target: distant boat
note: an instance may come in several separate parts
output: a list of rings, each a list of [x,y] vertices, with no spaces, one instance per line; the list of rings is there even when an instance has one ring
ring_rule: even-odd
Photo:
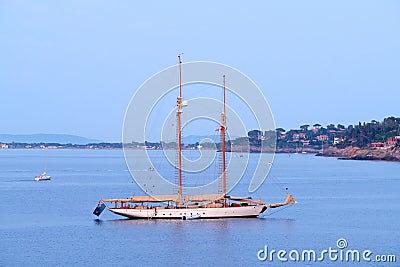
[[[35,177],[35,181],[51,180],[51,176],[46,174],[46,172],[43,172],[42,174]]]
[[[34,180],[37,181],[51,180],[51,176],[49,175],[47,175],[46,170],[46,154],[45,152],[44,161],[44,170],[42,174],[35,177]]]

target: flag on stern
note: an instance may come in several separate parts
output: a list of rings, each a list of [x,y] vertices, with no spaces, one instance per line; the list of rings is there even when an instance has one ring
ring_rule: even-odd
[[[97,205],[97,206],[93,212],[94,215],[99,216],[105,208],[106,206],[102,200],[100,200],[98,204]]]

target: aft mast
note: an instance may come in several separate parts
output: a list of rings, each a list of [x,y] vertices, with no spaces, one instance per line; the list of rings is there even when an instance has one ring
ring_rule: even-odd
[[[182,162],[181,131],[181,124],[182,102],[182,77],[181,58],[179,54],[178,56],[179,72],[180,77],[179,86],[179,95],[177,99],[177,127],[176,132],[177,130],[177,146],[178,166],[178,198],[180,205],[182,202]]]
[[[44,146],[44,173],[46,173],[46,146]]]
[[[223,111],[221,115],[221,141],[222,161],[222,169],[223,189],[223,196],[224,208],[226,205],[227,184],[226,169],[226,153],[225,142],[226,122],[226,77],[227,76],[223,75]]]

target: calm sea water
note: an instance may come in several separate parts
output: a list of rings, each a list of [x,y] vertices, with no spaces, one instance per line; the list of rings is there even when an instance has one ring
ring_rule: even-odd
[[[400,266],[400,164],[388,162],[356,161],[342,161],[331,158],[322,158],[311,155],[277,155],[267,180],[253,196],[269,202],[283,201],[286,186],[299,203],[288,208],[266,213],[263,218],[243,219],[207,220],[182,221],[178,220],[127,220],[105,211],[97,221],[92,212],[99,199],[111,197],[125,197],[142,193],[133,182],[124,161],[122,151],[47,150],[47,171],[53,177],[51,181],[35,182],[32,178],[43,171],[43,150],[0,150],[0,266],[107,266],[120,265],[143,266],[227,266],[295,266]],[[348,245],[346,249],[371,250],[374,254],[393,254],[397,256],[397,263],[357,262],[349,263],[329,260],[327,256],[323,262],[282,262],[277,259],[262,261],[258,260],[257,253],[267,245],[269,250],[314,250],[318,252],[329,248],[338,249],[336,243],[339,238],[345,238]],[[246,194],[247,186],[245,178],[234,191],[238,194]]]

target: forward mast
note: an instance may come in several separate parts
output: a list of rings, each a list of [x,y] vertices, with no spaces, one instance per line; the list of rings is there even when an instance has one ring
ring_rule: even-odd
[[[226,126],[226,77],[227,76],[223,75],[223,111],[221,115],[221,125],[220,129],[221,133],[221,142],[222,162],[222,169],[223,189],[223,201],[224,207],[226,206],[226,202],[227,188],[227,184],[226,163],[226,146],[225,142]]]

